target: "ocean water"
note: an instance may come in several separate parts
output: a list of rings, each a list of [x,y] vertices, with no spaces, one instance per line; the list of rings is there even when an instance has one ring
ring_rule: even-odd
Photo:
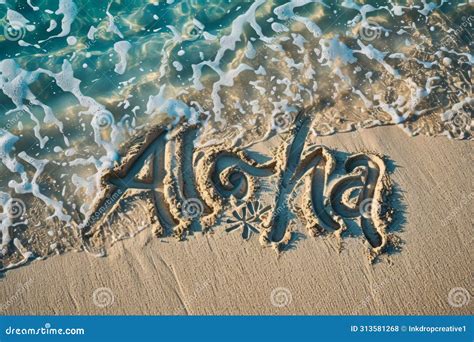
[[[1,29],[0,34],[0,160],[1,252],[6,255],[11,250],[20,249],[11,227],[22,224],[31,229],[36,225],[27,215],[11,215],[12,198],[22,197],[25,203],[35,202],[34,207],[48,212],[48,219],[66,227],[83,218],[100,188],[100,174],[120,161],[120,146],[136,134],[163,122],[174,126],[183,121],[202,124],[196,146],[205,146],[225,141],[234,146],[241,146],[290,129],[298,110],[315,108],[312,135],[328,135],[381,125],[397,125],[407,133],[407,139],[416,134],[440,135],[456,139],[472,139],[472,82],[474,5],[469,1],[361,1],[351,0],[235,1],[213,0],[96,1],[74,0],[18,1],[0,0]],[[29,212],[20,205],[16,210]]]

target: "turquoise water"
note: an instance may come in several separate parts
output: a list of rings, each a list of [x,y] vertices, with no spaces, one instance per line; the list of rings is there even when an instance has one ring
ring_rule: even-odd
[[[68,224],[74,214],[85,215],[99,188],[100,173],[120,161],[119,146],[137,133],[157,123],[176,125],[179,121],[204,122],[196,146],[225,141],[234,146],[241,146],[275,133],[287,132],[296,111],[321,103],[325,104],[314,116],[312,134],[325,135],[394,123],[409,134],[445,135],[451,138],[471,139],[472,123],[472,44],[473,5],[465,1],[263,1],[82,1],[76,0],[2,1],[0,5],[3,33],[0,40],[0,206],[5,207],[12,197],[21,194],[32,196],[46,207],[52,218]],[[12,223],[2,214],[2,249],[9,241],[7,231]]]

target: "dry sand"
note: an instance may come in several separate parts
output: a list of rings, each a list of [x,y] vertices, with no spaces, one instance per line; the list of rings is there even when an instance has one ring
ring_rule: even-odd
[[[107,250],[107,257],[98,258],[84,252],[59,255],[5,272],[0,282],[0,301],[6,314],[258,314],[474,314],[472,301],[461,307],[454,307],[448,303],[448,293],[454,288],[463,288],[472,293],[473,264],[472,203],[473,191],[471,179],[472,142],[420,136],[409,139],[400,128],[390,126],[313,139],[317,143],[338,151],[350,153],[369,151],[389,156],[388,166],[394,186],[393,205],[395,210],[394,219],[388,230],[403,240],[399,250],[391,249],[371,264],[367,257],[367,244],[361,235],[342,238],[342,245],[335,235],[311,237],[305,229],[291,248],[278,254],[271,248],[262,247],[256,234],[246,242],[238,232],[226,234],[223,227],[203,235],[199,233],[184,241],[156,237],[157,231],[145,229],[132,238],[117,242]],[[94,304],[93,293],[99,288],[109,288],[111,297],[103,299],[110,305],[103,307]],[[267,188],[267,196],[274,196]]]

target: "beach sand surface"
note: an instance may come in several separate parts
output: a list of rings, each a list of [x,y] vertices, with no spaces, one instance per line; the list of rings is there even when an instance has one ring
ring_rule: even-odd
[[[151,230],[145,230],[133,237],[116,243],[109,249],[106,257],[98,258],[84,252],[59,255],[5,272],[0,280],[0,301],[3,305],[3,314],[38,315],[138,314],[169,315],[279,315],[292,314],[315,315],[352,315],[457,315],[474,313],[473,301],[459,308],[448,304],[448,293],[455,288],[463,288],[473,293],[473,260],[472,247],[474,240],[472,217],[472,142],[420,136],[410,138],[395,125],[318,138],[314,141],[335,150],[351,153],[366,151],[380,153],[388,157],[388,166],[394,186],[394,221],[388,230],[403,240],[400,248],[383,255],[372,265],[367,258],[367,246],[361,236],[343,237],[341,252],[335,236],[312,237],[303,233],[291,249],[278,254],[270,248],[262,248],[256,235],[244,242],[239,233],[226,234],[218,229],[208,234],[197,234],[183,242],[153,237]],[[94,291],[107,287],[108,305],[103,307],[94,302]]]

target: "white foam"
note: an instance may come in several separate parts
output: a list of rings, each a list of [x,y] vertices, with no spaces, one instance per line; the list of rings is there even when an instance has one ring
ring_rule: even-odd
[[[166,85],[162,85],[157,95],[149,97],[147,104],[146,114],[153,116],[163,113],[174,119],[173,120],[173,124],[175,125],[183,118],[192,123],[197,121],[197,117],[198,113],[192,108],[191,108],[181,101],[172,99],[166,97],[165,94]]]
[[[119,57],[119,61],[115,66],[115,67],[114,71],[119,74],[124,74],[126,70],[127,66],[127,55],[132,46],[128,41],[123,40],[123,41],[116,42],[114,45],[114,49],[117,53]]]
[[[57,22],[55,20],[51,19],[50,22],[48,29],[45,31],[49,32],[53,31],[57,26]]]
[[[77,44],[77,38],[73,36],[69,36],[68,38],[67,36],[67,42],[69,46],[73,46],[73,45]]]
[[[107,17],[108,19],[108,23],[107,32],[110,32],[118,35],[122,40],[124,37],[122,33],[116,25],[115,22],[115,18],[110,12],[110,7],[112,3],[111,1],[108,5],[106,12]]]
[[[72,24],[77,16],[78,10],[73,0],[59,0],[59,4],[58,9],[54,13],[57,15],[63,15],[61,22],[61,31],[59,34],[51,36],[44,40],[41,40],[37,43],[42,43],[54,38],[64,37],[70,34]]]
[[[180,72],[181,71],[183,70],[183,67],[181,63],[177,61],[173,61],[172,65],[175,67],[176,71]]]
[[[358,53],[364,55],[371,60],[374,60],[381,64],[390,74],[396,78],[400,79],[400,73],[396,70],[384,60],[387,54],[386,52],[382,52],[378,50],[370,44],[369,45],[365,45],[361,40],[357,40],[357,42],[361,49],[359,50],[354,50],[354,53]]]
[[[95,35],[98,30],[95,26],[90,26],[89,30],[87,34],[88,39],[91,40],[95,40]]]
[[[303,23],[310,32],[317,38],[321,37],[322,31],[318,25],[313,21],[309,18],[298,15],[294,13],[295,8],[301,7],[307,4],[312,3],[317,3],[322,5],[328,7],[323,1],[319,0],[294,0],[275,8],[273,12],[277,15],[278,19],[285,21],[295,21]]]
[[[27,4],[35,11],[38,11],[40,8],[38,6],[34,6],[31,2],[31,0],[27,0]]]
[[[7,11],[7,13],[6,17],[9,24],[18,29],[23,27],[27,29],[27,30],[31,32],[35,29],[35,26],[30,24],[29,25],[30,21],[23,16],[23,15],[16,11],[9,8]]]
[[[40,69],[30,72],[20,68],[14,60],[10,59],[6,59],[0,62],[0,88],[7,97],[9,97],[15,106],[15,108],[6,112],[5,115],[8,115],[18,111],[22,111],[28,113],[32,121],[35,123],[34,130],[35,135],[39,142],[42,149],[48,140],[48,137],[42,137],[40,131],[41,124],[34,114],[27,105],[24,104],[27,99],[31,104],[39,106],[43,109],[44,115],[43,123],[48,124],[53,124],[58,127],[61,133],[63,132],[63,124],[55,116],[51,108],[40,101],[36,97],[29,89],[29,85],[33,83],[41,73],[45,73],[51,76],[51,73]]]

